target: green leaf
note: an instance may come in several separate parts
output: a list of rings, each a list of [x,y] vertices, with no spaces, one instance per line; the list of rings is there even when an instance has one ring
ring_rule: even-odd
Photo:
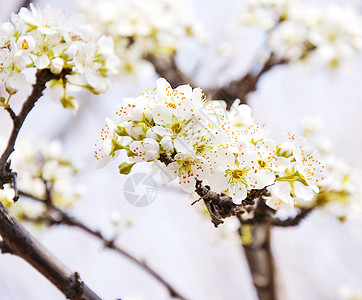
[[[110,154],[113,158],[114,156],[116,151],[118,151],[124,149],[128,151],[129,149],[129,147],[128,146],[124,146],[119,143],[118,142],[116,139],[112,139],[112,148]]]
[[[126,175],[130,173],[132,169],[132,168],[134,164],[135,166],[136,162],[132,163],[123,162],[123,163],[119,165],[119,170],[120,174],[122,174]]]
[[[72,96],[67,94],[63,96],[60,100],[60,101],[64,108],[76,109],[75,108],[75,98]]]
[[[119,136],[129,136],[129,134],[127,130],[124,125],[118,125],[116,131],[115,129],[115,133]]]

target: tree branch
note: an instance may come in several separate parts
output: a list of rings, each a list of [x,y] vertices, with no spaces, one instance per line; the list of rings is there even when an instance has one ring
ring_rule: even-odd
[[[271,250],[271,224],[266,223],[262,224],[251,225],[250,232],[251,230],[252,241],[248,244],[243,244],[243,247],[254,285],[258,295],[259,300],[276,300],[277,296],[275,286],[274,269],[274,261]]]
[[[181,71],[177,66],[174,56],[167,58],[160,58],[155,56],[149,55],[145,59],[154,65],[155,70],[159,76],[165,78],[170,84],[174,88],[180,85],[186,84],[190,84],[190,86],[195,87],[196,86],[192,79]]]
[[[15,143],[20,130],[27,116],[37,101],[42,95],[44,89],[47,82],[53,79],[63,78],[69,73],[70,69],[65,69],[59,74],[55,74],[51,73],[49,69],[38,70],[36,77],[36,82],[34,85],[31,93],[25,101],[19,114],[17,115],[9,108],[7,109],[13,121],[13,128],[6,147],[0,159],[0,188],[3,188],[3,185],[7,183],[13,182],[13,175],[10,168],[10,164],[7,161],[9,157],[14,150]]]
[[[0,201],[0,233],[2,240],[0,248],[3,253],[10,253],[19,256],[29,263],[49,280],[69,299],[80,299],[91,300],[100,298],[81,281],[78,273],[73,273],[67,268],[52,254],[18,223],[17,219],[14,219]],[[17,198],[16,173],[12,172],[10,163],[8,159],[11,154],[14,150],[15,143],[20,130],[27,116],[37,101],[42,96],[46,82],[54,79],[63,78],[70,71],[66,69],[56,75],[52,73],[48,69],[38,70],[36,77],[36,81],[31,93],[23,105],[20,112],[17,116],[10,107],[5,108],[9,113],[13,121],[13,128],[6,147],[0,159],[0,189],[7,183],[13,182],[15,190],[15,202]]]
[[[242,201],[241,205],[238,205],[233,202],[232,198],[224,193],[217,193],[211,190],[209,186],[203,186],[201,180],[196,180],[195,191],[200,197],[204,201],[205,205],[209,212],[211,220],[215,227],[225,222],[222,220],[231,216],[239,216],[247,211],[247,208],[254,205],[256,199],[260,197],[266,193],[266,188],[259,190],[252,190],[248,191],[247,197]],[[172,154],[162,153],[159,158],[160,161],[166,165],[166,166],[175,161]]]
[[[227,86],[213,89],[205,90],[205,93],[208,98],[215,100],[223,100],[226,102],[228,110],[236,98],[240,99],[240,103],[246,104],[248,94],[255,91],[258,83],[263,74],[267,72],[277,65],[285,64],[289,61],[285,59],[280,59],[276,57],[274,53],[271,53],[270,57],[256,74],[251,70],[241,78],[230,82]],[[178,67],[173,56],[169,58],[160,58],[153,56],[145,57],[154,67],[159,76],[164,77],[170,84],[174,88],[180,85],[189,83],[193,87],[197,87],[190,76],[188,76],[181,71]]]
[[[264,74],[270,70],[275,66],[287,63],[288,61],[284,59],[278,59],[275,54],[271,53],[270,57],[265,63],[260,70],[260,71],[255,74],[251,71],[250,71],[241,78],[237,80],[230,82],[227,86],[207,91],[206,92],[207,95],[214,100],[224,100],[227,104],[227,108],[231,108],[230,107],[236,98],[240,99],[240,103],[247,104],[247,97],[250,93],[255,91],[258,83],[263,74]]]
[[[248,191],[247,196],[240,205],[235,204],[230,196],[229,196],[224,193],[217,193],[211,190],[209,185],[204,186],[201,180],[196,180],[195,191],[203,201],[210,215],[212,222],[216,228],[217,226],[225,222],[222,220],[231,216],[237,216],[241,224],[246,225],[266,224],[269,223],[274,226],[283,226],[285,227],[298,225],[301,221],[309,215],[313,208],[302,208],[296,216],[283,220],[274,217],[276,211],[268,206],[266,205],[265,198],[268,194],[266,187],[259,190],[255,189]],[[172,154],[162,153],[159,158],[160,161],[166,165],[166,166],[175,161]],[[242,216],[245,212],[249,212],[253,211],[253,217],[249,219],[243,219]]]
[[[105,247],[111,249],[120,254],[124,256],[143,269],[147,272],[165,287],[166,287],[172,297],[177,298],[183,300],[187,299],[183,296],[169,283],[159,274],[154,270],[144,261],[138,259],[131,254],[125,250],[116,245],[114,240],[108,239],[98,230],[94,230],[89,227],[77,219],[73,216],[71,216],[55,206],[53,203],[36,197],[30,194],[19,191],[19,194],[34,200],[44,203],[47,207],[47,214],[39,218],[33,219],[26,218],[26,220],[37,223],[40,222],[50,225],[65,225],[77,228],[87,233],[101,241]]]
[[[30,0],[24,0],[20,1],[20,2],[18,6],[18,10],[17,8],[16,13],[18,13],[22,7],[27,7],[27,9],[30,5],[30,3],[34,3],[34,1]]]
[[[12,217],[0,201],[0,233],[2,240],[0,247],[2,253],[10,253],[19,256],[29,263],[57,287],[68,299],[87,300],[101,300],[87,285],[82,282],[81,286],[78,284],[81,282],[78,274],[71,271],[65,266],[51,253],[33,237],[30,233],[26,231],[18,221]]]
[[[276,219],[278,218],[273,219],[272,225],[275,226],[285,227],[296,226],[300,224],[302,220],[303,220],[310,215],[310,214],[313,210],[313,208],[301,208],[297,215],[293,217],[288,218],[284,220]]]

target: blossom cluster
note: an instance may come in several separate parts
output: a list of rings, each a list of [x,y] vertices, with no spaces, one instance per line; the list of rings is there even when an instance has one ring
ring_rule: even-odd
[[[74,96],[69,94],[69,89],[85,88],[96,94],[106,92],[110,85],[109,75],[117,73],[119,60],[114,54],[112,37],[101,36],[86,23],[85,15],[78,14],[68,15],[63,10],[52,8],[49,4],[37,9],[30,3],[30,11],[26,8],[21,8],[18,14],[12,14],[10,21],[0,25],[0,82],[4,83],[9,97],[26,84],[26,69],[33,69],[39,70],[48,69],[55,74],[60,74],[63,70],[67,70],[67,76],[58,80],[53,80],[48,83],[47,87],[51,89],[51,93],[66,107],[75,108],[76,104]]]
[[[120,75],[139,75],[153,70],[153,66],[144,59],[147,55],[166,57],[174,54],[180,44],[186,37],[198,35],[200,31],[199,27],[194,19],[191,4],[188,0],[184,1],[170,0],[136,0],[132,1],[124,0],[103,0],[99,1],[82,1],[81,10],[86,14],[91,24],[100,30],[105,34],[113,37],[115,44],[115,51],[121,60],[120,69]]]
[[[13,215],[20,220],[35,219],[43,214],[46,209],[45,201],[49,192],[53,205],[64,210],[74,204],[84,193],[84,187],[80,185],[74,184],[74,176],[77,172],[77,170],[69,159],[62,154],[62,148],[59,141],[53,141],[49,142],[32,139],[18,140],[16,151],[11,155],[12,170],[17,173],[17,188],[21,197],[17,202],[13,203],[15,192],[13,188],[10,184],[6,184],[3,190],[0,190],[0,200],[5,206],[9,208]],[[44,202],[30,200],[29,198],[34,197]],[[2,142],[1,149],[6,144]]]
[[[161,156],[167,155],[174,160],[162,169],[169,180],[177,178],[182,189],[187,192],[194,192],[196,182],[201,181],[216,192],[225,192],[231,196],[235,204],[241,204],[250,190],[267,188],[272,189],[274,194],[278,193],[278,202],[271,197],[268,201],[268,205],[276,209],[280,207],[279,199],[290,206],[294,205],[294,196],[308,201],[312,200],[314,193],[319,193],[319,187],[326,178],[324,164],[320,161],[317,151],[302,138],[298,138],[291,134],[280,134],[254,122],[251,116],[251,109],[246,105],[239,105],[239,101],[235,101],[230,111],[226,110],[225,101],[207,101],[201,89],[197,88],[193,89],[188,85],[182,85],[173,90],[165,79],[157,79],[157,86],[153,92],[148,91],[137,97],[124,99],[122,104],[118,108],[112,120],[108,119],[96,145],[95,154],[100,166],[105,165],[110,159],[114,159],[121,151],[127,154],[128,159],[119,165],[120,174],[128,174],[135,163],[160,161]]]
[[[325,162],[325,166],[328,172],[328,179],[323,182],[320,193],[315,195],[312,202],[297,201],[299,207],[321,207],[329,213],[336,216],[342,221],[346,219],[360,218],[362,211],[362,190],[360,184],[362,180],[362,171],[358,168],[335,156],[331,153],[332,143],[328,138],[319,133],[323,126],[323,122],[319,119],[313,118],[305,118],[303,121],[303,135],[311,141],[319,150]]]
[[[309,59],[327,66],[334,67],[338,66],[342,63],[362,47],[362,17],[352,7],[340,6],[336,4],[320,4],[306,3],[296,0],[248,0],[245,6],[242,9],[241,18],[243,25],[256,25],[265,30],[268,34],[269,49],[281,58],[293,61]]]

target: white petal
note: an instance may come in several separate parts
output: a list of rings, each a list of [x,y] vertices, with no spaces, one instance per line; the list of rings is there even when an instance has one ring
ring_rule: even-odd
[[[274,161],[275,166],[274,170],[278,171],[282,171],[290,167],[290,163],[289,159],[282,157],[278,156],[276,159],[275,163]]]
[[[185,85],[178,86],[175,90],[180,93],[181,93],[185,94],[183,96],[189,99],[190,98],[192,97],[192,89],[190,85],[189,84],[185,84]]]
[[[250,179],[250,181],[256,186],[252,188],[261,189],[274,183],[276,178],[274,172],[268,170],[262,169],[263,170],[258,170],[257,173],[254,173],[252,169],[247,175]]]
[[[152,110],[152,115],[154,120],[156,124],[162,124],[160,125],[170,124],[172,121],[172,113],[170,109],[164,106],[160,105],[155,105]]]
[[[6,85],[8,85],[13,89],[14,89],[18,90],[23,88],[26,82],[26,79],[24,74],[20,73],[15,73],[6,83]]]
[[[41,69],[47,68],[49,66],[50,62],[50,61],[47,55],[45,54],[42,55],[37,57],[36,56],[35,63],[34,61],[36,68]]]
[[[219,193],[227,189],[228,184],[229,180],[229,177],[224,177],[225,173],[220,170],[217,171],[208,178],[209,185],[210,183],[211,190],[215,191],[215,192]]]
[[[192,144],[186,142],[186,140],[181,138],[176,138],[174,141],[174,146],[178,153],[187,154],[191,156],[195,156],[195,152]]]
[[[159,78],[156,82],[157,93],[162,97],[160,98],[166,97],[167,95],[166,89],[169,88],[171,88],[170,84],[163,78]]]
[[[232,185],[229,187],[230,195],[233,199],[233,202],[236,204],[241,204],[242,200],[244,200],[247,196],[247,191],[243,183],[234,183],[236,184]]]
[[[287,182],[276,182],[276,183],[272,190],[272,193],[276,193],[283,202],[288,204],[293,205],[293,199],[291,196],[291,192],[292,190],[290,184]]]
[[[165,128],[161,126],[157,126],[153,127],[154,134],[155,133],[161,136],[166,136],[170,135],[170,132]]]
[[[305,186],[305,185],[298,181],[297,180],[294,184],[294,188],[295,196],[298,198],[300,198],[306,201],[310,201],[313,199],[313,195],[314,195],[312,190],[309,186]]]
[[[185,192],[191,193],[195,191],[195,187],[196,183],[195,179],[190,177],[185,178],[187,179],[180,178],[180,184],[182,188]]]
[[[172,142],[171,137],[167,136],[164,136],[160,142],[160,144],[163,148],[165,151],[170,152],[173,150],[173,146]]]

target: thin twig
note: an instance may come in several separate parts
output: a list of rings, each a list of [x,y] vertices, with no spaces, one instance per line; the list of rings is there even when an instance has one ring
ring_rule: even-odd
[[[34,106],[35,104],[42,95],[44,89],[47,82],[53,79],[57,79],[62,78],[69,73],[69,69],[65,69],[59,74],[55,74],[51,73],[49,69],[44,69],[38,71],[36,75],[36,82],[33,87],[32,91],[23,105],[21,110],[17,116],[11,109],[7,109],[13,121],[13,128],[8,141],[7,146],[1,156],[0,161],[0,188],[2,188],[4,184],[12,182],[13,178],[10,168],[10,164],[6,164],[9,157],[14,150],[15,143],[20,130],[27,116]]]
[[[86,284],[83,284],[82,289],[76,288],[73,272],[64,265],[29,233],[23,227],[16,219],[12,217],[0,201],[0,233],[2,240],[0,244],[0,248],[3,253],[10,253],[18,256],[22,258],[30,264],[50,281],[69,299],[96,300],[101,300],[92,290],[88,288]]]
[[[22,226],[7,210],[0,201],[0,234],[2,238],[0,248],[3,253],[10,253],[19,256],[29,263],[49,280],[69,299],[100,300],[98,296],[82,282],[80,286],[81,279],[78,274],[71,271],[64,265],[29,233]],[[59,75],[52,74],[49,70],[45,69],[37,71],[36,78],[36,82],[33,86],[32,92],[24,103],[20,112],[17,116],[10,107],[5,108],[9,113],[13,121],[13,128],[9,138],[8,143],[0,159],[0,189],[4,184],[13,182],[15,190],[15,196],[14,201],[17,197],[16,173],[12,172],[10,163],[8,159],[11,154],[14,150],[15,143],[20,130],[27,116],[38,100],[41,97],[46,84],[50,80],[64,77],[70,70],[64,70]]]
[[[285,227],[296,226],[300,224],[306,217],[310,215],[310,214],[313,210],[313,208],[301,208],[297,215],[293,217],[288,218],[284,220],[278,219],[277,218],[273,219],[272,225],[274,226]]]
[[[34,3],[34,1],[30,0],[24,0],[20,2],[18,6],[18,8],[16,12],[16,13],[19,12],[22,7],[27,7],[27,9],[30,5],[30,3]]]
[[[45,223],[49,225],[65,225],[81,229],[83,231],[91,235],[101,241],[105,247],[111,249],[124,256],[133,262],[146,271],[164,286],[166,287],[169,292],[171,296],[182,300],[186,300],[186,298],[176,291],[176,289],[169,283],[159,274],[149,266],[143,260],[139,260],[131,254],[125,250],[116,245],[114,240],[108,239],[98,230],[94,230],[89,227],[77,219],[73,216],[71,216],[55,206],[52,202],[47,202],[47,200],[38,198],[30,194],[20,191],[19,190],[19,194],[26,197],[42,203],[47,206],[47,214],[39,218],[33,219],[26,218],[28,220],[37,223],[41,222]]]
[[[256,199],[260,197],[266,193],[266,188],[258,190],[249,190],[247,196],[240,205],[235,204],[232,198],[224,193],[217,193],[211,190],[209,186],[204,186],[201,180],[196,180],[195,187],[195,191],[200,197],[204,202],[207,209],[210,215],[212,223],[217,227],[221,224],[224,223],[223,219],[232,216],[239,216],[245,212],[247,207],[254,205]],[[166,153],[162,153],[159,158],[160,161],[166,165],[166,166],[175,161],[172,155]]]
[[[6,107],[5,109],[9,114],[14,123],[16,122],[17,117],[15,113],[10,106]]]

